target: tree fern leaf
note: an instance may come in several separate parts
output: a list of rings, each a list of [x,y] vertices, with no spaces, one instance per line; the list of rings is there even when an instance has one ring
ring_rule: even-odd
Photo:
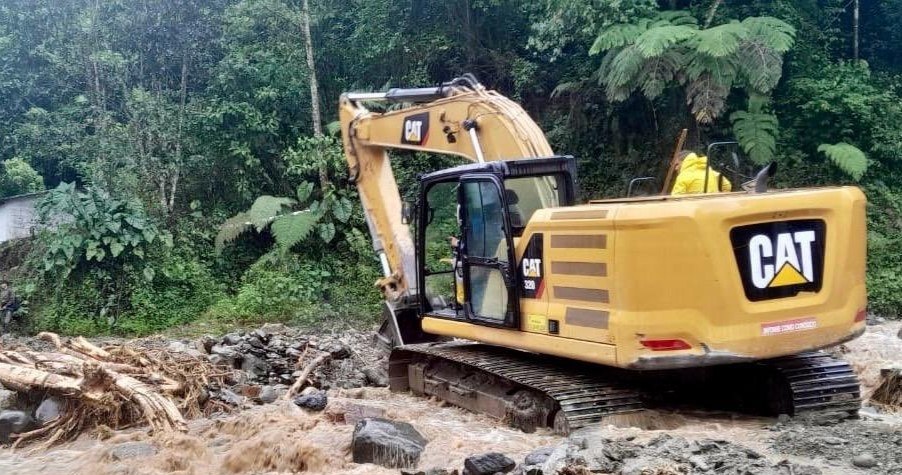
[[[294,199],[283,197],[275,197],[268,195],[264,195],[257,198],[250,209],[247,213],[251,221],[259,232],[263,230],[281,211],[283,207],[295,203]]]
[[[280,216],[272,222],[271,229],[273,235],[278,245],[285,250],[289,249],[306,238],[315,227],[321,216],[308,210],[304,210]]]
[[[738,57],[737,64],[749,86],[759,93],[766,94],[775,88],[782,74],[783,59],[781,55],[759,38],[753,38],[743,42],[740,48],[741,53]]]
[[[637,53],[637,48],[634,44],[620,50],[610,62],[608,68],[603,77],[603,81],[606,86],[606,90],[609,100],[616,101],[623,101],[635,87],[636,77],[642,66],[645,59]],[[626,94],[622,94],[625,90]]]
[[[654,99],[660,95],[669,83],[673,81],[677,73],[682,67],[685,61],[685,56],[679,51],[674,49],[660,56],[646,60],[638,74],[638,81],[643,94],[650,99]]]
[[[730,89],[728,84],[724,84],[715,79],[710,73],[703,73],[695,79],[689,82],[686,90],[687,98],[687,102],[698,123],[705,124],[710,123],[724,111],[726,104],[726,98]]]
[[[252,227],[250,216],[246,213],[242,212],[226,220],[220,227],[214,243],[216,253],[220,253],[226,244],[232,241]]]
[[[866,171],[868,166],[867,156],[861,150],[854,146],[845,142],[841,142],[836,144],[822,144],[818,147],[818,151],[823,153],[835,164],[855,180],[860,180]]]
[[[634,42],[641,34],[644,30],[644,24],[617,24],[603,30],[598,36],[589,50],[589,55],[594,55],[607,50],[621,47]]]
[[[651,28],[639,35],[634,44],[640,54],[645,58],[649,58],[657,56],[661,54],[669,48],[678,43],[694,37],[697,32],[695,28],[684,25],[665,25]]]
[[[748,36],[748,30],[741,24],[737,22],[729,23],[698,31],[695,36],[695,48],[697,52],[715,57],[722,57],[734,54],[738,49],[742,40]]]
[[[731,86],[737,75],[737,60],[735,56],[719,57],[715,57],[704,54],[693,54],[684,71],[689,82],[694,81],[703,75],[708,75],[718,83]]]
[[[785,53],[791,48],[794,43],[796,31],[794,27],[779,19],[765,16],[766,17],[750,17],[743,20],[742,24],[748,32],[750,37],[760,38],[769,48],[779,53]]]
[[[731,114],[730,118],[733,125],[733,132],[746,154],[756,163],[762,165],[768,163],[773,159],[776,148],[776,138],[778,127],[777,118],[772,114],[756,112],[738,111]]]
[[[666,22],[672,25],[681,26],[697,26],[699,21],[689,12],[685,10],[667,10],[659,13],[656,17],[657,20]]]

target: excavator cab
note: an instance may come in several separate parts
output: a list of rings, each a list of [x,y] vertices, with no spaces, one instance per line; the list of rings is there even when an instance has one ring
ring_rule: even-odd
[[[576,195],[576,166],[573,157],[559,156],[549,158],[500,161],[464,165],[424,175],[420,179],[416,224],[417,271],[419,288],[425,290],[420,302],[421,315],[496,327],[519,328],[520,324],[518,303],[522,292],[535,292],[536,289],[520,288],[517,283],[526,281],[520,273],[529,272],[517,264],[515,251],[532,215],[539,209],[574,205]]]

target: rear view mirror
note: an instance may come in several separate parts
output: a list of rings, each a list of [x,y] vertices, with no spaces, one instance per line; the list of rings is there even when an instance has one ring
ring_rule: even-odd
[[[413,218],[414,210],[414,204],[408,201],[403,201],[401,209],[401,220],[402,224],[408,225],[412,222]]]

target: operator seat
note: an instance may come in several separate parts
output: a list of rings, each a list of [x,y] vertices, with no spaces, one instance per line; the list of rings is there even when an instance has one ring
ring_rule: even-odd
[[[526,226],[523,214],[519,205],[519,197],[516,192],[510,189],[505,189],[505,196],[507,204],[508,213],[510,220],[512,233],[515,238],[521,236]]]

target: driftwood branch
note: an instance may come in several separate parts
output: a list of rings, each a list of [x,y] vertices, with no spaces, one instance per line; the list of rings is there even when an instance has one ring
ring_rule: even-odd
[[[318,366],[330,359],[330,353],[322,353],[311,361],[305,366],[297,379],[289,389],[285,396],[286,400],[291,398],[302,390],[311,374]]]

